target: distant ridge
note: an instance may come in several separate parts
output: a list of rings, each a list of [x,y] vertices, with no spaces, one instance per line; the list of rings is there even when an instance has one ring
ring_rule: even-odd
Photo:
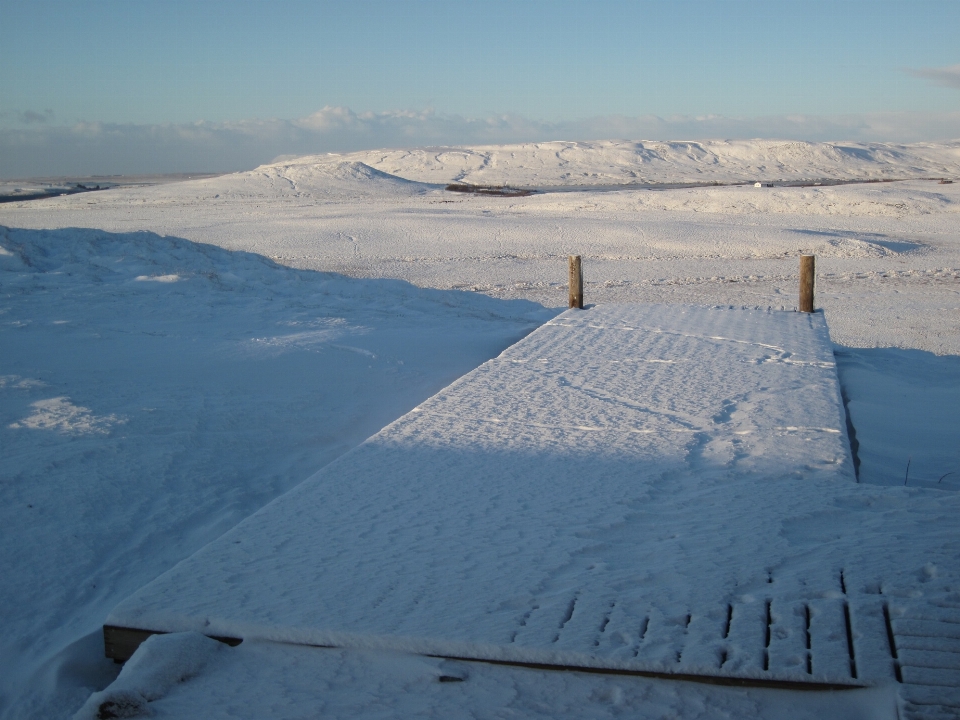
[[[888,180],[930,178],[960,179],[960,141],[941,143],[896,144],[890,143],[821,143],[756,139],[752,140],[652,141],[611,140],[583,142],[561,141],[493,146],[436,147],[369,151],[340,155],[309,156],[282,163],[286,168],[314,166],[319,170],[336,162],[353,167],[336,171],[360,179],[404,179],[422,183],[528,187],[658,183],[680,183],[831,180]]]

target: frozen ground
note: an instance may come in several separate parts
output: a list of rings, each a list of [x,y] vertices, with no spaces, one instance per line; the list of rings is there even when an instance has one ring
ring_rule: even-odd
[[[957,389],[960,385],[960,186],[927,181],[801,188],[724,187],[666,191],[566,192],[511,199],[454,195],[437,186],[450,181],[558,186],[586,173],[606,185],[645,165],[626,145],[568,144],[518,148],[370,154],[287,162],[232,176],[151,188],[125,189],[1,206],[0,342],[2,473],[2,711],[9,717],[68,717],[90,691],[110,681],[114,668],[97,660],[99,623],[126,595],[467,370],[480,364],[553,314],[565,299],[565,254],[585,255],[587,302],[625,301],[791,307],[796,303],[796,255],[805,250],[819,254],[818,303],[825,308],[860,447],[861,480],[942,493],[960,488]],[[958,177],[956,144],[918,148],[793,146],[773,164],[767,144],[738,143],[736,153],[662,153],[657,172],[637,175],[640,181],[684,182],[703,174],[711,181],[763,179]],[[646,680],[635,688],[654,700],[648,715],[709,716],[728,690],[696,688],[683,693]],[[386,671],[380,698],[339,654],[326,671],[358,682],[356,713],[375,711],[404,679]],[[532,715],[541,691],[520,672],[513,708]],[[500,176],[464,169],[464,159],[511,157]],[[729,706],[731,716],[761,715],[778,705],[757,703]],[[468,704],[483,697],[461,689]],[[451,291],[472,288],[492,297]]]

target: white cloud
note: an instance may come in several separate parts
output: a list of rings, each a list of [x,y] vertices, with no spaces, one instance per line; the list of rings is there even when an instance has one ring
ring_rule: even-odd
[[[960,89],[960,64],[950,66],[930,68],[909,69],[908,72],[913,75],[930,81],[938,85],[956,89]]]
[[[604,116],[569,122],[549,123],[512,115],[499,115],[476,119],[427,111],[356,112],[344,107],[326,107],[310,116],[294,120],[251,120],[234,122],[146,125],[97,123],[79,123],[70,127],[46,126],[0,129],[0,175],[7,178],[39,176],[224,171],[247,169],[281,156],[370,149],[440,145],[492,144],[562,139],[569,140],[622,139],[647,140],[724,138],[737,139],[760,137],[817,141],[837,140],[909,142],[960,138],[960,113],[899,113],[834,116],[793,115],[744,118],[721,116]]]

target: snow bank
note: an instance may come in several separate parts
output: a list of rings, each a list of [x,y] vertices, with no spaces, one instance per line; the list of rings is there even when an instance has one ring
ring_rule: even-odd
[[[865,482],[889,485],[923,487],[935,490],[960,490],[960,356],[939,357],[918,350],[837,348],[838,367],[847,398],[852,424],[856,429],[860,480]]]
[[[125,718],[151,716],[149,703],[160,699],[173,687],[200,673],[207,664],[223,646],[218,642],[198,633],[181,633],[165,635],[155,635],[146,640],[133,658],[125,664],[118,677],[106,690],[94,693],[74,716],[75,720],[101,720],[105,718]]]

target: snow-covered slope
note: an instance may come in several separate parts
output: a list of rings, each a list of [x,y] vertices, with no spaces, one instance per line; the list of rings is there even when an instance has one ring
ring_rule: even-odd
[[[510,184],[521,186],[590,185],[630,183],[721,183],[788,180],[851,179],[870,180],[960,176],[960,141],[947,144],[825,143],[767,140],[732,141],[731,140],[659,142],[647,141],[550,142],[500,146],[451,147],[362,152],[347,156],[394,175],[432,183]],[[303,158],[297,163],[312,164],[317,158]]]
[[[320,200],[348,200],[352,198],[375,198],[379,201],[417,195],[436,188],[432,185],[399,177],[374,168],[359,160],[346,158],[326,157],[310,163],[267,165],[251,171],[229,175],[198,182],[198,186],[214,189],[213,198],[250,200],[259,197],[271,200],[308,198]]]

